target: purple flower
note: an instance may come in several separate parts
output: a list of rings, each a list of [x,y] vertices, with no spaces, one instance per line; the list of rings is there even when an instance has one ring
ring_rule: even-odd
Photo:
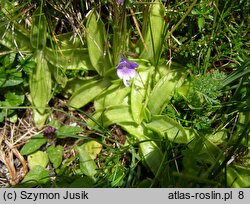
[[[129,83],[127,81],[133,78],[137,75],[137,71],[134,69],[138,67],[138,64],[134,62],[129,62],[126,58],[122,58],[119,63],[117,67],[117,74],[120,79],[122,79],[125,86],[129,86]]]
[[[117,0],[117,3],[121,5],[123,5],[124,1],[125,0]]]
[[[44,138],[45,137],[49,139],[53,139],[56,135],[56,133],[57,129],[51,126],[46,127],[43,131]]]

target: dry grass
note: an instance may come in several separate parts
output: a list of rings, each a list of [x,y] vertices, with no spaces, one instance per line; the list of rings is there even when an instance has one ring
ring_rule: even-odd
[[[4,187],[13,186],[19,183],[24,177],[28,171],[28,166],[25,158],[21,155],[19,151],[20,147],[24,145],[27,140],[38,133],[36,128],[30,120],[32,119],[28,117],[18,119],[17,123],[13,123],[5,122],[3,126],[0,129],[0,187]]]

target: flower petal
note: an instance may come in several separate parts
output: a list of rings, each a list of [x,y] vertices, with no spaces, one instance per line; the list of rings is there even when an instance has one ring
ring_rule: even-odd
[[[134,62],[128,62],[130,66],[130,68],[132,68],[133,69],[138,67],[138,64]]]
[[[137,75],[137,71],[134,69],[128,69],[127,71],[127,75],[128,75],[130,79],[135,77]]]
[[[117,74],[120,79],[123,79],[126,75],[126,73],[122,70],[124,69],[117,69]]]
[[[117,70],[117,74],[120,79],[126,78],[131,79],[129,78],[133,78],[137,75],[137,71],[134,69],[129,69],[125,67],[126,68],[118,69]]]
[[[127,79],[123,78],[123,82],[126,87],[130,86],[129,81],[128,83]]]

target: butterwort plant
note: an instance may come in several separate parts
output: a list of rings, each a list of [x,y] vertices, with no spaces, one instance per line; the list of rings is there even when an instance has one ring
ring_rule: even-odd
[[[128,87],[130,85],[128,81],[135,77],[137,75],[137,71],[134,69],[138,67],[138,64],[135,62],[129,62],[127,58],[122,57],[117,67],[117,76],[121,79],[123,80],[124,85]]]

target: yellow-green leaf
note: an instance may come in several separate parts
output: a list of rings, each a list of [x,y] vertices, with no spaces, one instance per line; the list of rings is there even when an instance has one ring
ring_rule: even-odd
[[[23,180],[22,179],[21,186],[24,187],[30,187],[28,188],[34,187],[41,184],[45,184],[49,182],[50,182],[50,176],[48,171],[43,167],[39,165],[36,166],[30,170]]]
[[[130,134],[134,136],[140,143],[139,144],[140,148],[140,152],[142,156],[143,159],[152,172],[156,175],[160,169],[164,156],[162,152],[159,148],[154,141],[150,140],[150,138],[145,135],[143,126],[140,125],[136,126],[131,124],[129,125],[125,123],[118,124]]]
[[[85,143],[84,144],[84,149],[88,152],[89,156],[93,159],[95,159],[100,152],[101,152],[102,148],[102,144],[99,143],[99,142],[92,140],[90,141],[89,141]]]
[[[89,153],[85,148],[85,144],[83,144],[83,145],[75,147],[78,153],[80,165],[80,169],[82,173],[88,176],[93,177],[97,172],[97,166],[93,159],[91,157]]]
[[[51,97],[51,82],[52,84],[51,78],[51,74],[47,64],[47,61],[44,59],[43,52],[38,50],[36,57],[36,63],[37,65],[35,69],[33,69],[32,73],[31,73],[29,82],[31,99],[32,103],[40,114],[44,114],[45,113],[45,109]]]
[[[62,161],[63,157],[64,150],[63,146],[59,145],[58,146],[54,147],[56,146],[52,146],[48,147],[47,151],[49,159],[52,163],[54,168],[58,168],[60,165]]]
[[[134,121],[138,124],[139,124],[142,122],[144,114],[144,109],[146,108],[148,100],[149,93],[151,89],[150,88],[151,84],[152,72],[153,70],[147,67],[146,69],[142,70],[143,69],[138,69],[138,74],[136,78],[134,79],[132,84],[130,98],[131,106],[131,110]]]
[[[147,29],[145,35],[144,34],[145,43],[143,46],[144,48],[142,52],[141,57],[142,58],[150,60],[153,65],[157,64],[161,53],[161,49],[163,42],[163,36],[164,28],[165,22],[164,24],[165,9],[161,2],[159,0],[155,0],[150,6],[149,11],[149,17],[147,25]]]
[[[112,124],[125,122],[129,123],[133,123],[134,121],[133,117],[132,116],[129,106],[125,106],[119,105],[121,106],[112,106],[108,108],[107,109],[103,114],[103,118],[101,119],[103,123],[104,126],[108,126]]]
[[[30,37],[31,41],[31,45],[36,49],[42,50],[46,47],[47,35],[47,21],[45,16],[43,13],[39,13],[41,12],[41,8],[39,11],[37,10],[32,17],[32,22],[31,35]]]
[[[170,100],[172,97],[176,88],[180,86],[183,83],[184,79],[181,73],[176,71],[173,72],[169,71],[167,75],[161,78],[154,87],[150,95],[149,94],[148,108],[152,115],[159,115],[170,101]]]
[[[242,188],[249,187],[250,183],[250,173],[249,168],[244,167],[240,166],[232,166],[234,167],[229,167],[226,169],[227,181],[228,187],[238,188]]]
[[[104,73],[105,73],[107,65],[110,65],[108,58],[108,56],[104,53],[106,52],[105,48],[106,34],[104,24],[101,19],[97,12],[94,10],[92,10],[88,17],[87,23],[86,26],[86,34],[88,50],[91,63],[94,68],[102,77]]]
[[[36,151],[43,145],[47,142],[47,139],[43,137],[43,135],[41,134],[39,134],[33,137],[27,142],[26,143],[19,152],[23,155],[28,155]]]
[[[45,168],[48,164],[49,160],[47,154],[45,152],[41,151],[38,151],[32,154],[28,155],[28,164],[30,169],[34,168],[36,166],[40,166]]]
[[[68,105],[75,108],[79,108],[87,104],[93,100],[107,88],[109,84],[110,84],[109,79],[103,78],[104,79],[96,80],[89,80],[89,83],[86,83],[77,90],[71,97],[68,103]]]
[[[172,119],[164,115],[165,116],[159,115],[161,116],[153,116],[152,118],[152,122],[146,124],[147,128],[148,128],[158,133],[160,136],[165,137],[166,137],[171,141],[178,143],[187,143],[189,142],[189,138],[187,138],[186,132],[180,124]]]

